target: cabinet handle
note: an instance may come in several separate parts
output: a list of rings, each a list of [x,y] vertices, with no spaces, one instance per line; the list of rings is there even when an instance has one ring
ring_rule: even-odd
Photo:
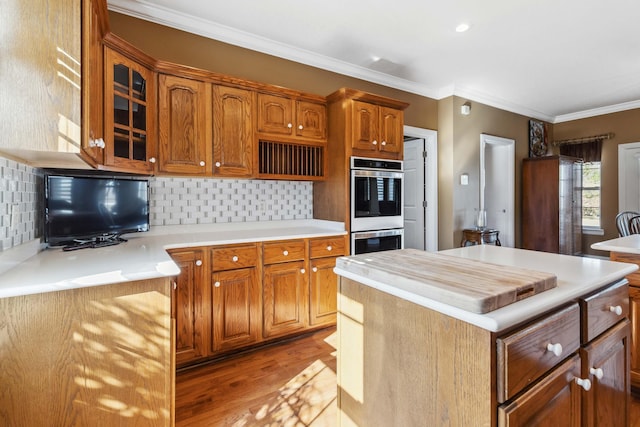
[[[381,144],[382,146],[386,146],[386,141],[382,141]]]
[[[301,275],[302,274],[305,274],[306,270],[304,268],[300,270]]]
[[[286,250],[284,250],[283,253],[284,256],[288,256],[289,252]]]
[[[173,289],[176,290],[177,288],[177,282],[175,281],[171,282],[173,283]]]
[[[622,314],[622,307],[618,305],[619,306],[610,306],[609,309],[610,312],[614,313],[619,316],[620,315]]]
[[[326,248],[327,251],[332,251],[332,246],[330,245],[329,244]]]
[[[214,283],[214,287],[218,288],[221,285],[219,281],[217,281]]]
[[[156,159],[155,157],[151,157],[149,160],[149,163],[156,163]]]
[[[293,127],[292,124],[293,123],[288,123],[287,127],[290,129]]]
[[[585,390],[585,391],[589,391],[591,387],[591,381],[588,379],[583,379],[576,377],[575,378],[575,382]]]
[[[232,259],[233,262],[237,262],[239,260],[238,256],[233,256]]]
[[[377,145],[377,141],[375,140],[373,140],[372,143],[373,145]]]
[[[105,148],[105,143],[102,137],[97,139],[90,138],[89,143],[89,147],[95,147],[103,149]]]
[[[592,367],[591,369],[590,367],[590,373],[595,376],[598,380],[602,379],[604,375],[604,370],[603,372],[602,368],[596,368]]]
[[[300,130],[304,129],[303,128],[303,125],[299,125],[298,128]]]
[[[318,268],[317,267],[313,267],[312,270],[314,273],[318,271]]]
[[[205,162],[203,161],[201,161],[199,162],[200,166],[204,167],[205,166]]]
[[[220,162],[216,162],[215,165],[216,167],[220,167],[221,165],[221,163]]]
[[[563,351],[562,345],[559,343],[554,344],[550,343],[547,346],[547,350],[554,353],[555,356],[560,357]]]
[[[202,266],[202,260],[198,260],[195,262],[196,266]]]

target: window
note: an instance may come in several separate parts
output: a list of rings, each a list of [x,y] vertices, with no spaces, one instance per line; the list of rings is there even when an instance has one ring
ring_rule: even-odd
[[[595,161],[593,162],[584,162],[582,172],[582,224],[585,229],[601,229],[601,162]]]

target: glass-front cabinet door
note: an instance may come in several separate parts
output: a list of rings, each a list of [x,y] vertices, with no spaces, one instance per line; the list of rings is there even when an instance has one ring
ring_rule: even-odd
[[[109,48],[105,48],[105,166],[115,169],[121,169],[132,172],[143,173],[153,172],[155,160],[154,110],[155,102],[155,86],[154,75],[152,71]]]

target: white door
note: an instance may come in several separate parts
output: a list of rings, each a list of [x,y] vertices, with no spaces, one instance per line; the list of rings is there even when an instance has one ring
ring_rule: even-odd
[[[515,241],[515,140],[482,134],[481,133],[480,146],[480,209],[486,210],[487,222],[487,227],[499,230],[499,238],[503,246],[514,247]]]
[[[618,145],[618,166],[619,212],[626,211],[633,211],[640,212],[640,142],[622,144]]]
[[[405,135],[404,150],[404,203],[404,247],[432,251],[438,251],[437,216],[437,131],[405,126],[404,131]]]

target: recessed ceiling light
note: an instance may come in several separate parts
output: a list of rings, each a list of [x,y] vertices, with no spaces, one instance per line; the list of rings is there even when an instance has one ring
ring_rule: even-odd
[[[455,28],[456,32],[462,33],[460,32],[465,32],[470,28],[469,24],[463,23],[461,23]]]

